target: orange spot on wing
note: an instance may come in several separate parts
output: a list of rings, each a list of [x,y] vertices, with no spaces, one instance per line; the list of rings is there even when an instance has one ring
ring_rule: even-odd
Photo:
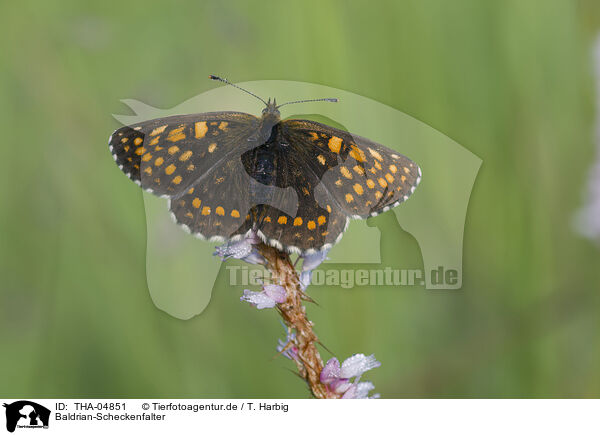
[[[167,140],[173,142],[179,141],[180,140],[185,139],[186,136],[183,132],[185,125],[183,125],[179,127],[170,131],[166,139]]]
[[[387,182],[383,178],[379,178],[378,181],[379,185],[384,188],[387,186]]]
[[[361,195],[364,193],[363,187],[359,184],[358,183],[353,186],[354,191],[358,194]]]
[[[161,166],[163,164],[164,160],[162,157],[158,157],[155,161],[155,166]]]
[[[365,173],[364,168],[360,166],[356,165],[353,168],[353,169],[356,173],[360,175],[364,175]]]
[[[296,217],[293,222],[293,225],[296,226],[301,226],[303,222],[301,217]]]
[[[394,177],[390,174],[388,172],[385,176],[386,180],[390,183],[392,183],[394,181]]]
[[[155,136],[162,133],[166,129],[167,125],[166,123],[164,126],[158,127],[154,129],[153,130],[150,134],[150,136]]]
[[[377,151],[371,148],[368,148],[369,153],[376,159],[380,161],[383,161],[383,159],[380,153]]]
[[[221,122],[218,127],[221,130],[225,130],[227,128],[228,124],[228,122]]]
[[[185,161],[189,159],[192,156],[193,152],[189,150],[181,154],[179,158],[180,161]]]
[[[217,144],[215,143],[213,143],[209,145],[208,149],[209,153],[213,153],[217,147]]]
[[[206,123],[206,122],[201,121],[203,122],[196,122],[195,125],[195,138],[199,139],[203,138],[208,130]]]
[[[341,174],[345,177],[349,179],[352,179],[352,175],[348,169],[344,166],[341,166],[340,169]]]
[[[210,207],[206,206],[204,206],[201,212],[201,214],[207,216],[205,215],[209,215],[211,211]]]
[[[175,171],[176,167],[175,165],[171,164],[170,165],[166,167],[165,172],[168,175],[170,175]]]
[[[367,179],[366,183],[368,187],[372,189],[373,188],[375,187],[375,182],[372,180],[371,179]]]
[[[195,208],[199,208],[201,204],[201,200],[198,198],[194,198],[194,200],[192,202],[193,207]]]
[[[317,221],[319,225],[322,225],[326,223],[326,217],[322,215],[318,217]]]
[[[307,228],[310,230],[314,230],[316,227],[316,225],[314,221],[309,221],[307,224]]]
[[[182,179],[182,177],[178,175],[177,176],[173,178],[172,182],[177,185],[181,183]]]
[[[327,164],[326,163],[326,161],[323,155],[318,155],[317,158],[319,162],[323,165]]]
[[[389,168],[390,170],[394,175],[397,171],[397,167],[394,165],[390,165]]]
[[[281,216],[279,217],[277,222],[282,225],[285,225],[287,222],[287,217],[285,216]]]
[[[215,212],[217,215],[224,216],[225,212],[223,208],[224,207],[218,206],[215,210]]]
[[[140,147],[135,150],[135,154],[140,155],[141,155],[147,150],[143,147]]]
[[[152,159],[152,154],[150,153],[146,153],[146,155],[145,153],[141,159],[146,162]]]
[[[179,151],[179,147],[174,145],[175,146],[171,146],[168,150],[168,152],[171,156]]]
[[[239,218],[240,216],[240,214],[238,210],[234,209],[231,212],[231,216],[235,218]]]
[[[349,203],[351,203],[354,199],[352,195],[348,193],[348,194],[345,195],[345,200]]]
[[[340,149],[341,149],[342,139],[336,136],[334,136],[329,139],[328,144],[329,147],[331,151],[335,153],[339,153]]]
[[[155,137],[150,141],[148,145],[151,146],[153,146],[157,144],[160,138],[160,136],[157,136]]]
[[[134,145],[139,146],[141,143],[142,145],[143,139],[140,137],[138,137],[134,139]]]
[[[354,145],[351,145],[351,150],[349,154],[356,160],[359,162],[364,162],[366,161],[366,157],[364,153],[361,149]]]

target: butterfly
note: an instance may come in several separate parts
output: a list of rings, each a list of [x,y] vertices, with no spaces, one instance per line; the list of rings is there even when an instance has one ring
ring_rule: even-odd
[[[253,231],[266,243],[286,252],[306,255],[329,249],[340,240],[351,218],[365,219],[386,211],[408,199],[421,180],[421,168],[410,159],[380,144],[318,122],[299,119],[281,119],[279,108],[286,104],[310,101],[338,101],[330,98],[298,101],[277,105],[275,99],[267,101],[220,77],[208,76],[240,89],[261,100],[266,105],[260,117],[240,112],[215,112],[165,117],[118,128],[109,138],[109,149],[119,168],[146,191],[169,199],[169,208],[174,220],[188,232],[202,239],[213,241],[238,241]]]

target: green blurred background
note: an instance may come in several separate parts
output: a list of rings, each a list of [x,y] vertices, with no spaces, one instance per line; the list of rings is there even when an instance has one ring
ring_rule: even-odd
[[[187,322],[172,317],[154,307],[146,285],[145,261],[146,235],[143,199],[139,189],[118,171],[106,147],[107,138],[119,125],[110,114],[129,112],[118,100],[131,97],[160,108],[168,108],[217,85],[205,78],[211,72],[238,81],[280,79],[318,83],[367,96],[413,116],[449,136],[484,160],[470,202],[465,230],[463,290],[431,291],[415,288],[320,288],[309,314],[321,339],[342,359],[356,352],[374,353],[383,365],[367,375],[384,398],[523,397],[600,397],[600,251],[573,232],[573,215],[582,203],[593,158],[594,87],[590,50],[600,25],[600,4],[594,1],[524,0],[488,1],[475,0],[394,2],[322,1],[185,2],[87,1],[4,1],[0,6],[0,126],[2,132],[0,238],[0,397],[309,397],[306,387],[290,370],[293,364],[282,358],[273,359],[275,342],[283,333],[275,312],[259,312],[239,302],[240,289],[229,289],[223,272],[207,310]],[[402,240],[407,267],[420,266],[418,245],[388,214],[374,219]]]

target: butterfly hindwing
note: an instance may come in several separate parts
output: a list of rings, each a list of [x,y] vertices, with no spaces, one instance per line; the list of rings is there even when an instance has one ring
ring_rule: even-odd
[[[313,200],[312,202],[302,202],[295,214],[288,214],[275,207],[269,206],[260,206],[260,213],[261,219],[258,228],[261,236],[265,238],[267,243],[280,249],[284,249],[290,252],[299,253],[303,252],[309,253],[329,248],[337,242],[347,227],[349,219],[337,210],[323,208]]]
[[[251,226],[249,222],[249,212],[252,205],[249,195],[250,178],[242,168],[239,158],[232,158],[220,162],[208,170],[205,174],[190,185],[187,190],[170,199],[170,209],[176,221],[188,231],[202,238],[217,240],[234,239],[247,231]]]

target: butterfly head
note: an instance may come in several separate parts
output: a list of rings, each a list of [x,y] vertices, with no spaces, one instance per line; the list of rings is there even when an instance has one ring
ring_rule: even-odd
[[[277,120],[277,122],[280,118],[280,113],[275,99],[274,98],[272,102],[270,98],[266,104],[266,106],[262,111],[263,120],[264,119],[270,119]]]

